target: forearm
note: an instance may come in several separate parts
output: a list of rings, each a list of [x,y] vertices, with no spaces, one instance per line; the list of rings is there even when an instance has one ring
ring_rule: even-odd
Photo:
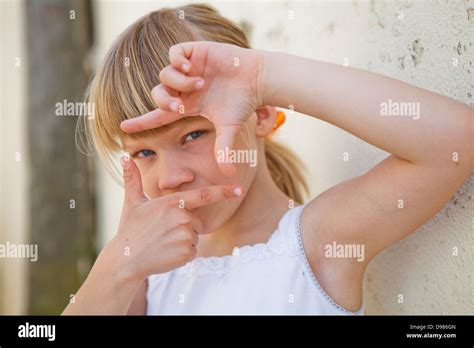
[[[453,164],[452,160],[454,151],[458,154],[458,161],[464,168],[472,170],[473,162],[474,116],[471,108],[444,96],[421,89],[391,78],[361,70],[299,57],[283,53],[264,52],[263,97],[263,104],[287,108],[292,105],[296,111],[319,118],[351,133],[367,142],[410,162],[431,165]],[[406,111],[412,111],[413,115],[396,116],[395,103],[411,102],[416,104],[403,105]],[[400,103],[398,112],[403,111]]]
[[[116,251],[109,244],[100,254],[86,280],[65,309],[62,314],[65,315],[122,315],[126,314],[135,293],[141,284],[140,280],[130,276],[130,274],[116,266],[116,259],[124,257],[123,252]]]

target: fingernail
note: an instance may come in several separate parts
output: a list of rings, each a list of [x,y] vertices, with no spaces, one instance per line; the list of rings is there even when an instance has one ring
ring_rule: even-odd
[[[195,87],[196,89],[200,89],[202,88],[204,84],[204,80],[201,79],[195,82]]]
[[[129,164],[129,158],[126,156],[122,156],[120,160],[121,164],[123,168],[123,169],[127,169]]]
[[[174,103],[173,101],[170,105],[170,109],[175,112],[179,111],[178,110],[178,103],[174,101]]]
[[[233,191],[234,195],[238,197],[239,196],[241,196],[242,192],[241,188],[239,187],[235,187]]]
[[[182,69],[186,72],[188,72],[189,68],[189,65],[185,63],[182,65]]]

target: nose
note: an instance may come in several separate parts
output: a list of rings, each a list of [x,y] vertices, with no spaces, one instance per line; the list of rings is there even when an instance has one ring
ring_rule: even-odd
[[[194,176],[193,171],[185,165],[184,161],[177,156],[174,156],[170,154],[161,154],[159,161],[158,168],[158,186],[161,191],[171,190],[175,190],[182,185],[194,181]]]

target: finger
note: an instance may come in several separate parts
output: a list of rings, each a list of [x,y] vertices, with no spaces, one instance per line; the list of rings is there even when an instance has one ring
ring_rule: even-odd
[[[199,240],[199,236],[193,228],[190,223],[178,225],[169,231],[169,232],[172,238],[177,240],[181,242],[182,241],[191,242],[191,243],[195,248],[198,244]]]
[[[182,43],[174,45],[170,47],[169,52],[170,62],[173,67],[182,71],[185,73],[189,72],[191,69],[191,64],[189,60],[192,54],[193,46],[194,45],[191,41],[186,43]]]
[[[197,233],[199,233],[203,230],[203,226],[201,220],[195,215],[187,209],[184,209],[184,211],[188,214],[190,221],[189,223],[193,230],[194,231]]]
[[[191,241],[193,246],[196,247],[198,246],[199,239],[199,235],[192,224],[187,225],[187,227],[192,233],[191,236]]]
[[[159,84],[152,89],[151,94],[152,98],[157,106],[159,108],[163,110],[168,111],[178,112],[178,106],[183,103],[178,96],[179,92],[175,91],[168,87],[163,84]]]
[[[201,76],[196,76],[192,77],[185,75],[172,66],[169,65],[160,71],[159,78],[160,78],[160,82],[178,91],[183,92],[190,92],[201,89],[204,85],[204,80]]]
[[[144,202],[148,200],[144,194],[142,185],[141,178],[139,171],[134,161],[126,156],[121,156],[121,162],[123,170],[124,188],[124,202],[125,206],[135,206]]]
[[[178,113],[170,112],[160,109],[155,109],[141,116],[130,119],[125,120],[121,122],[120,126],[123,131],[127,133],[137,132],[160,127],[160,126],[165,125],[180,119],[184,117],[184,113]]]
[[[188,212],[191,216],[191,225],[194,231],[198,234],[202,232],[203,230],[203,225],[200,219],[191,212],[188,211]]]
[[[186,208],[184,200],[179,200],[177,204],[177,205],[180,209],[180,214],[184,215],[179,217],[179,218],[187,222],[184,224],[188,223],[192,226],[193,230],[197,232],[195,233],[200,233],[203,229],[203,225],[201,221],[198,217],[188,210]]]
[[[195,232],[195,230],[193,231],[196,233],[193,233],[192,245],[195,247],[197,247],[199,243],[199,234]]]
[[[232,149],[234,144],[235,138],[239,130],[239,128],[235,126],[222,126],[216,129],[215,155],[219,166],[224,175],[228,176],[232,176],[236,174],[236,170],[234,164],[227,158],[226,154],[228,154],[230,149]]]
[[[184,202],[184,207],[188,210],[192,210],[196,208],[228,199],[236,198],[242,195],[243,191],[242,187],[239,185],[216,185],[212,186],[209,186],[198,189],[181,192],[170,195],[168,198],[175,202]]]

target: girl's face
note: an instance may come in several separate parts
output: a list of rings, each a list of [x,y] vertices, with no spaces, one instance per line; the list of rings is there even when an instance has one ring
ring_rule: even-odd
[[[203,222],[203,234],[209,233],[218,228],[231,218],[245,197],[258,169],[258,161],[256,161],[257,145],[256,137],[250,137],[248,146],[240,134],[236,139],[234,149],[245,149],[247,157],[240,157],[246,159],[246,163],[234,163],[238,173],[233,177],[226,177],[221,172],[214,154],[214,150],[216,134],[213,123],[204,117],[193,116],[181,119],[166,126],[160,127],[159,133],[151,136],[135,139],[128,137],[122,139],[125,150],[136,163],[141,174],[144,193],[151,199],[183,191],[197,189],[213,185],[226,184],[238,184],[244,186],[244,192],[241,197],[222,201],[195,209],[193,213]],[[255,159],[254,163],[248,163],[251,158]]]

